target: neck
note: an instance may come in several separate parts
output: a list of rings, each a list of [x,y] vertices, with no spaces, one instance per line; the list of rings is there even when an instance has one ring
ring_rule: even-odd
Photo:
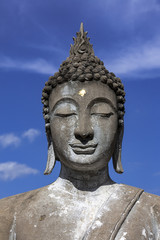
[[[110,179],[108,171],[108,166],[100,170],[96,171],[79,171],[69,168],[63,164],[61,162],[61,169],[59,178],[70,181],[77,189],[85,191],[91,191],[95,190],[100,187],[100,186],[105,185],[113,184],[114,182]]]

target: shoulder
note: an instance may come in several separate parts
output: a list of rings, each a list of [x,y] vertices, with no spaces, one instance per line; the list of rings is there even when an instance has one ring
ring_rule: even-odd
[[[0,200],[0,217],[3,214],[7,214],[8,212],[12,212],[16,211],[17,207],[19,208],[22,205],[20,204],[24,204],[24,202],[28,202],[28,203],[34,200],[39,194],[43,194],[43,192],[45,192],[48,187],[49,186],[46,186],[44,187],[30,191],[23,193],[15,195],[1,199]]]
[[[122,200],[124,205],[125,201],[129,199],[130,203],[127,207],[128,211],[122,228],[119,232],[116,239],[121,239],[125,231],[126,235],[126,239],[137,239],[137,236],[140,240],[143,235],[147,239],[159,239],[160,225],[160,197],[153,194],[147,193],[143,191],[144,190],[135,187],[124,185],[122,183],[122,186],[118,186],[123,189],[123,196],[124,196]],[[135,231],[132,230],[136,228],[136,232]],[[133,196],[132,198],[132,193],[134,193]],[[129,205],[130,207],[129,209],[128,207]],[[135,232],[136,236],[135,238]]]
[[[146,209],[150,212],[151,216],[152,214],[153,220],[154,218],[159,226],[159,231],[160,229],[160,196],[159,196],[152,194],[151,194],[144,192],[141,197],[140,200],[141,205],[144,205],[145,209]]]
[[[129,191],[129,192],[133,190],[135,192],[140,192],[139,196],[137,198],[135,206],[138,210],[139,212],[143,212],[144,216],[146,214],[149,214],[150,218],[155,219],[158,224],[160,229],[160,196],[159,196],[145,192],[141,189],[134,187],[122,184],[124,191]]]
[[[127,192],[131,193],[132,191],[137,192],[141,191],[139,192],[141,192],[140,198],[144,201],[150,202],[152,203],[154,202],[160,204],[160,196],[145,192],[144,191],[143,189],[127,185],[123,184],[118,184],[120,190],[121,188],[122,192]]]
[[[24,207],[29,203],[33,201],[37,196],[39,192],[41,192],[45,191],[45,187],[43,188],[42,188],[34,190],[24,193],[1,199],[0,200],[0,240],[4,239],[8,239],[8,235],[10,231],[14,218],[19,210],[20,210],[22,206]]]
[[[154,202],[154,206],[156,204],[160,205],[160,196],[152,194],[145,192],[144,191],[142,197],[143,201],[145,201],[153,204]]]
[[[154,212],[155,210],[156,212],[158,211],[160,215],[160,196],[159,196],[145,192],[144,191],[144,190],[139,188],[123,184],[118,184],[119,186],[119,191],[121,192],[122,196],[127,196],[128,199],[128,196],[132,196],[133,195],[136,201],[135,200],[135,204],[136,202],[140,205],[143,205],[143,207],[149,210]]]

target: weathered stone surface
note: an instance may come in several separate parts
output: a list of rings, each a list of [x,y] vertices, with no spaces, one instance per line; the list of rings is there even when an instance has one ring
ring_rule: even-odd
[[[53,239],[58,240],[75,240],[79,239],[90,240],[128,239],[159,239],[159,221],[160,216],[159,212],[160,202],[160,198],[154,195],[145,193],[140,189],[121,184],[113,184],[105,186],[101,186],[98,190],[89,192],[79,190],[69,181],[59,178],[56,182],[46,187],[29,192],[0,200],[1,217],[0,232],[0,240],[8,240],[9,236],[13,236],[9,239],[24,240],[31,240],[35,239],[44,240],[44,239],[51,240]]]

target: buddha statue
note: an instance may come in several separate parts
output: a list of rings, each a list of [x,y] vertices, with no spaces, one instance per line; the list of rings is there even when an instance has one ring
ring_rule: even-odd
[[[51,184],[42,188],[21,194],[6,198],[0,200],[0,240],[114,240],[156,240],[160,239],[160,197],[145,192],[141,189],[121,184],[117,184],[110,178],[108,170],[108,163],[112,157],[114,169],[118,174],[123,172],[121,161],[121,150],[124,126],[124,111],[125,94],[123,85],[120,79],[106,69],[102,61],[94,55],[93,49],[87,37],[87,33],[83,29],[83,24],[81,24],[80,30],[77,34],[77,38],[74,38],[74,45],[71,44],[70,55],[60,66],[60,70],[48,79],[42,93],[43,113],[45,121],[45,126],[48,143],[48,156],[45,174],[50,174],[54,167],[56,161],[61,161],[61,169],[60,174],[57,180]]]

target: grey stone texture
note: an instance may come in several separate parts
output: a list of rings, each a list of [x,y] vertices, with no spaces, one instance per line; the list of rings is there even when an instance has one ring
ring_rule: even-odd
[[[99,187],[96,191],[82,191],[77,189],[70,181],[59,178],[57,181],[46,187],[4,199],[0,201],[1,216],[0,219],[0,239],[3,240],[13,239],[20,240],[31,240],[35,239],[44,240],[60,240],[74,240],[79,239],[92,240],[117,239],[115,240],[125,239],[129,240],[152,239],[156,240],[160,239],[159,231],[160,217],[160,197],[151,194],[145,193],[140,189],[121,184],[111,184]]]

